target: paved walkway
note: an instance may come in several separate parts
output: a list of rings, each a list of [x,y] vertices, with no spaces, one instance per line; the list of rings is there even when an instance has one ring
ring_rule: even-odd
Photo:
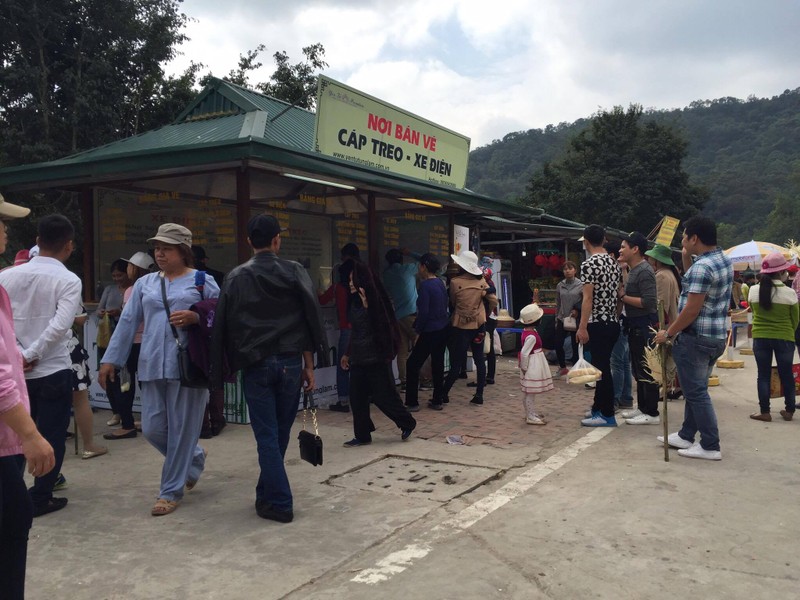
[[[746,368],[718,372],[722,384],[712,391],[720,422],[724,459],[717,463],[680,458],[673,450],[667,463],[655,438],[661,427],[649,426],[588,430],[578,425],[592,392],[563,382],[538,406],[551,422],[545,427],[525,426],[513,359],[504,359],[482,409],[467,405],[472,392],[460,380],[445,411],[420,410],[418,432],[405,444],[385,417],[375,415],[378,428],[372,445],[348,450],[340,444],[353,436],[349,416],[321,410],[321,433],[325,442],[325,465],[315,468],[301,461],[293,438],[286,461],[295,497],[295,521],[285,526],[257,518],[253,506],[257,461],[251,427],[231,424],[220,436],[202,443],[210,451],[206,473],[172,516],[153,518],[149,513],[157,488],[162,459],[142,438],[109,442],[110,454],[84,462],[69,451],[63,471],[69,481],[67,509],[35,520],[29,547],[28,598],[113,599],[363,599],[412,597],[466,600],[492,598],[714,598],[739,599],[793,597],[797,594],[796,547],[800,532],[800,509],[794,500],[798,489],[798,421],[762,423],[747,418],[756,407],[753,357],[744,357]],[[684,404],[680,401],[668,403],[675,431]],[[468,435],[469,445],[448,445],[447,434]],[[96,413],[97,436],[106,431],[107,411]]]
[[[468,373],[468,380],[458,379],[449,394],[450,402],[441,412],[428,409],[427,402],[433,396],[430,391],[420,391],[420,411],[413,414],[418,423],[414,436],[427,440],[444,442],[449,435],[461,435],[468,445],[485,444],[495,448],[518,449],[535,444],[542,447],[548,447],[580,430],[578,415],[582,414],[591,405],[593,391],[585,389],[583,385],[568,385],[565,380],[555,380],[555,391],[537,398],[536,411],[544,414],[548,423],[545,427],[526,425],[516,357],[500,356],[497,361],[496,384],[486,386],[483,406],[474,406],[469,403],[476,389],[467,387],[467,383],[475,380],[475,373]],[[319,410],[320,423],[346,427],[351,423],[350,415]],[[372,412],[377,429],[376,435],[394,435],[397,428],[373,407]]]

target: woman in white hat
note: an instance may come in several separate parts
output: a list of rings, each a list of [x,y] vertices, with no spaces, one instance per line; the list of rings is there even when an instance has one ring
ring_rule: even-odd
[[[141,387],[142,409],[142,430],[147,441],[165,456],[158,498],[151,511],[152,516],[166,515],[175,511],[186,490],[192,489],[197,484],[205,465],[205,452],[198,444],[208,393],[206,389],[181,386],[176,335],[184,347],[188,344],[187,328],[197,324],[200,316],[189,308],[203,299],[219,297],[219,288],[213,277],[206,275],[201,293],[191,250],[192,232],[179,224],[167,223],[160,226],[156,235],[147,241],[154,242],[155,261],[161,272],[144,275],[136,283],[102,360],[98,380],[104,389],[126,362],[132,348],[138,328],[144,322],[140,356],[137,367]]]
[[[142,322],[136,331],[130,353],[125,366],[129,377],[120,390],[117,406],[121,427],[109,433],[104,434],[104,438],[110,440],[128,439],[137,437],[137,432],[132,410],[135,397],[135,392],[137,368],[144,329],[144,322]],[[155,264],[149,254],[140,251],[133,254],[130,259],[123,259],[127,264],[126,273],[131,285],[124,290],[122,309],[127,305],[133,292],[135,281],[154,270]]]
[[[796,293],[784,283],[787,278],[790,265],[780,252],[769,254],[762,262],[760,283],[750,288],[748,301],[753,311],[753,351],[757,366],[757,388],[760,411],[750,415],[751,419],[762,421],[771,421],[770,406],[770,385],[772,361],[774,354],[779,376],[784,390],[785,409],[779,412],[785,421],[792,420],[795,409],[795,383],[792,371],[792,364],[795,348],[795,331],[800,321],[800,310]]]
[[[441,410],[443,402],[448,402],[448,394],[465,365],[467,350],[471,348],[477,371],[477,384],[476,392],[470,403],[474,406],[483,405],[483,392],[486,382],[486,365],[483,349],[483,343],[487,310],[490,314],[497,305],[496,294],[486,293],[489,287],[485,280],[476,253],[469,251],[464,251],[457,255],[451,255],[454,264],[458,269],[457,274],[452,277],[449,284],[449,296],[452,307],[450,340],[448,346],[450,350],[450,369],[444,384],[442,402],[432,402],[428,405],[435,410]],[[486,299],[486,309],[484,303]]]

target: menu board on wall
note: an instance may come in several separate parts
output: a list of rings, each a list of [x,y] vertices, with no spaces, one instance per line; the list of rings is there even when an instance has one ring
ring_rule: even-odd
[[[155,235],[159,225],[170,222],[182,224],[193,232],[193,244],[203,246],[209,258],[209,267],[226,272],[237,265],[236,222],[236,206],[223,203],[219,198],[193,199],[183,198],[178,192],[142,193],[101,188],[96,190],[96,216],[97,280],[101,285],[110,283],[110,265],[116,259],[129,257],[138,251],[147,251],[150,245],[146,240]]]
[[[281,227],[286,229],[281,235],[280,257],[301,263],[307,270],[315,287],[319,290],[325,291],[330,283],[332,265],[331,226],[331,217],[275,210],[270,210],[266,213],[271,214],[277,218]],[[265,211],[253,211],[252,215],[260,214]]]
[[[421,254],[429,252],[440,258],[445,265],[450,254],[449,219],[448,215],[427,215],[408,211],[401,214],[382,217],[379,221],[378,241],[379,247],[379,256],[383,267],[385,263],[385,255],[388,250],[394,248],[402,249]]]

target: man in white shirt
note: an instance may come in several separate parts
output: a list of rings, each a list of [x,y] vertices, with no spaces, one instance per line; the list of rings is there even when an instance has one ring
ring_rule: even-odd
[[[66,269],[63,263],[70,257],[74,248],[74,228],[66,217],[54,213],[39,220],[37,242],[41,252],[28,263],[0,273],[0,284],[6,289],[12,304],[17,342],[23,357],[26,383],[30,400],[31,414],[41,434],[55,450],[56,466],[46,475],[36,478],[30,492],[35,517],[59,510],[67,504],[67,498],[54,498],[52,493],[65,453],[65,434],[69,423],[72,394],[72,379],[71,362],[67,348],[68,332],[80,305],[82,284],[78,277]]]

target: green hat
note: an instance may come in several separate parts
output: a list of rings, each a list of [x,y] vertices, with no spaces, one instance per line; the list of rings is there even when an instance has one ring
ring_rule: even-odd
[[[674,263],[671,257],[671,250],[666,246],[662,244],[656,244],[653,248],[645,252],[645,255],[651,257],[664,264],[670,266],[674,266]]]

